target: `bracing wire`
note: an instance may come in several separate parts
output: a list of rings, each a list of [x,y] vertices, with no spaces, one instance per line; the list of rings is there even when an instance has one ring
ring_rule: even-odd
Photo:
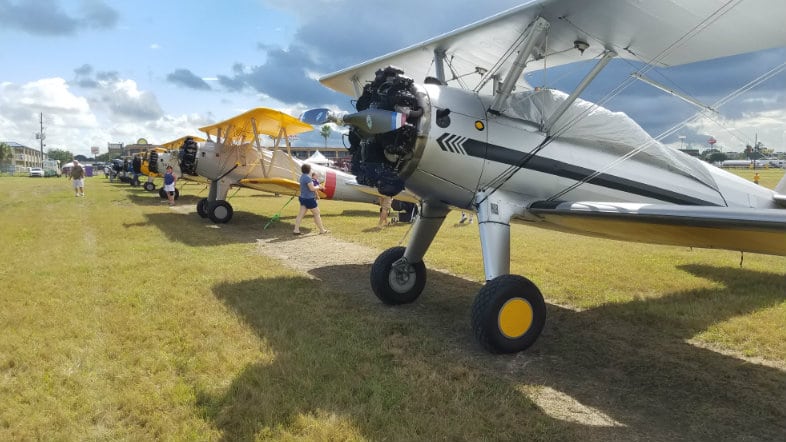
[[[624,80],[615,88],[591,106],[578,114],[566,123],[561,125],[559,129],[548,136],[541,143],[528,153],[523,155],[522,161],[504,171],[494,180],[490,186],[493,190],[488,194],[486,198],[507,181],[519,170],[526,165],[535,154],[549,145],[552,141],[565,133],[588,114],[618,95],[636,80],[632,76]],[[727,13],[743,0],[731,0],[717,9],[704,20],[689,30],[678,39],[654,57],[646,62],[637,72],[642,75],[652,69],[679,46],[697,35],[706,28]],[[603,169],[605,171],[647,148],[653,142],[648,142],[618,159],[609,166]],[[601,172],[597,172],[571,185],[569,191],[598,176]],[[564,196],[565,191],[557,193]]]

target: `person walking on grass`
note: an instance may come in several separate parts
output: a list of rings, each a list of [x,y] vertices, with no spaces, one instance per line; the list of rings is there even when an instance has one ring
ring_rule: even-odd
[[[300,194],[299,198],[300,206],[299,212],[296,218],[293,233],[295,235],[300,235],[300,224],[307,210],[311,211],[314,217],[314,220],[320,234],[330,233],[323,226],[317,202],[317,193],[319,187],[315,186],[311,176],[310,177],[311,167],[309,164],[303,164],[301,167],[302,174],[299,180],[300,188]]]
[[[77,160],[74,160],[72,168],[69,175],[75,192],[75,197],[84,196],[84,182],[85,174],[84,170]]]
[[[166,166],[166,172],[164,176],[164,189],[168,197],[169,202],[169,206],[174,206],[175,204],[174,200],[175,196],[175,186],[176,178],[173,173],[173,166]]]

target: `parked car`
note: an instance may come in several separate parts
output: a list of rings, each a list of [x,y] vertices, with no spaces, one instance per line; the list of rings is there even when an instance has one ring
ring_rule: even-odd
[[[31,167],[29,171],[29,176],[32,177],[44,177],[45,175],[44,171],[42,168],[38,167]]]

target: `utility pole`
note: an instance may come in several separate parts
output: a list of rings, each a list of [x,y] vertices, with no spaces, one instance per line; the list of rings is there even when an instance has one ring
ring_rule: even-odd
[[[40,116],[40,129],[39,133],[36,134],[36,138],[40,141],[41,165],[42,169],[44,166],[44,151],[43,153],[44,141],[45,137],[43,125],[43,114],[41,111]]]

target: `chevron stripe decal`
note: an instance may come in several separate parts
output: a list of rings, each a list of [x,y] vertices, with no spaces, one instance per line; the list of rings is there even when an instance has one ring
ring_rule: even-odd
[[[469,138],[453,134],[444,133],[437,140],[437,142],[443,151],[447,151],[463,155],[467,155],[467,151],[463,147],[464,144]]]

